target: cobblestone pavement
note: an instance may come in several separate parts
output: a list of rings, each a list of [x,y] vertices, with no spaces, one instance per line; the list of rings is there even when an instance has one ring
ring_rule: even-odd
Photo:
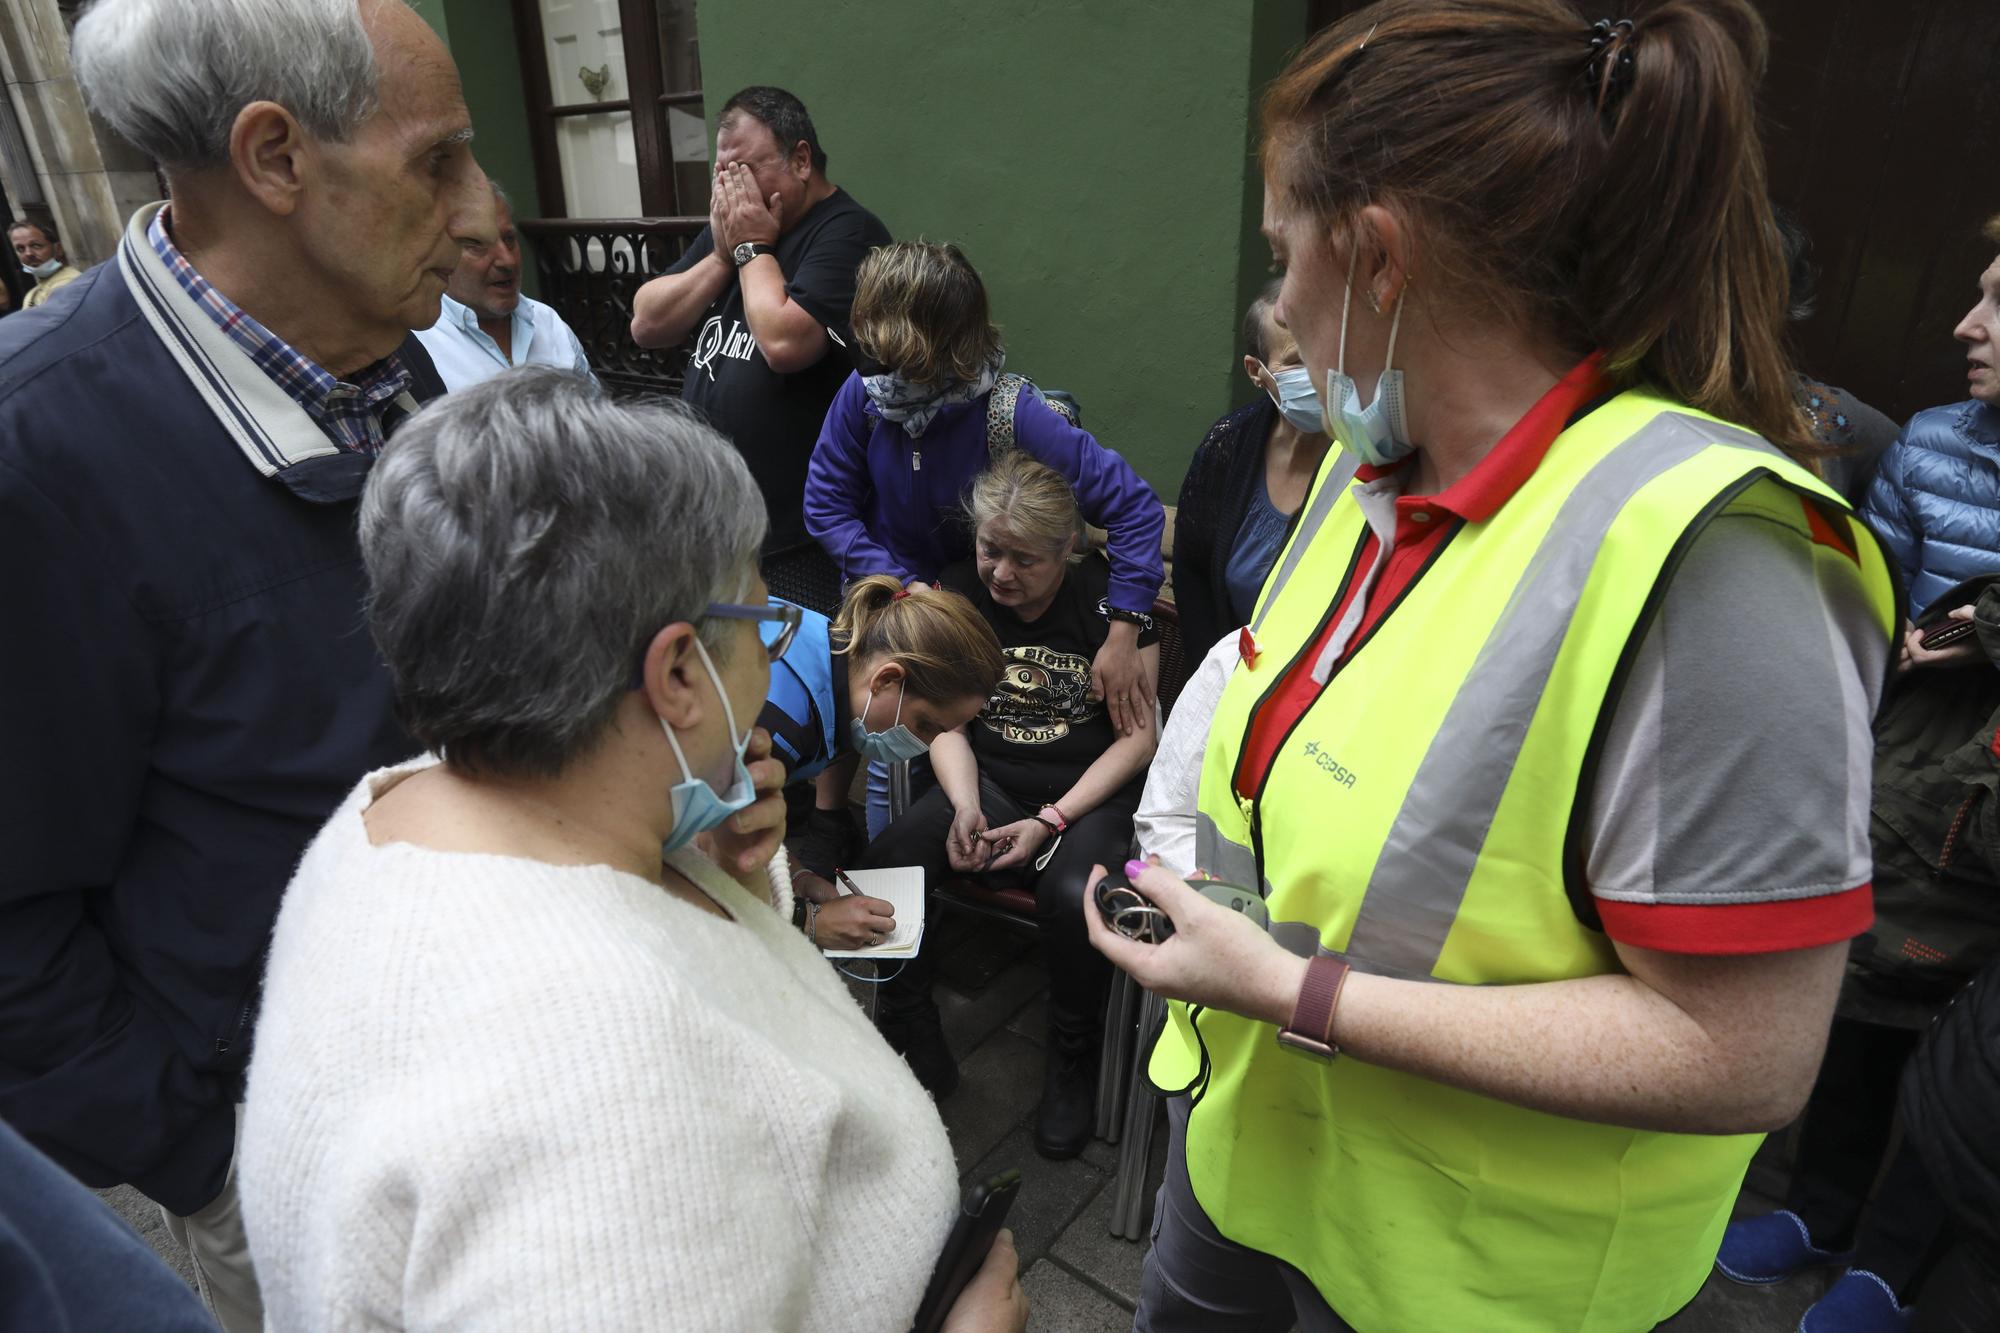
[[[1032,1148],[1031,1128],[1042,1080],[1046,1009],[1040,963],[1032,941],[994,925],[949,913],[932,924],[934,942],[944,950],[938,994],[948,1041],[961,1060],[962,1084],[941,1109],[964,1179],[981,1179],[1012,1166],[1022,1170],[1023,1186],[1010,1215],[1032,1308],[1029,1328],[1037,1333],[1109,1333],[1130,1328],[1145,1247],[1112,1234],[1109,1226],[1119,1149],[1096,1141],[1077,1159],[1060,1163],[1044,1161]],[[1694,1303],[1662,1328],[1669,1333],[1791,1333],[1804,1310],[1830,1282],[1830,1274],[1813,1274],[1771,1287],[1753,1288],[1713,1277]],[[186,1256],[164,1231],[157,1208],[128,1187],[100,1194],[191,1283]],[[1765,1212],[1784,1183],[1783,1142],[1775,1137],[1754,1163],[1738,1212]],[[1154,1136],[1144,1193],[1147,1220],[1164,1165],[1164,1120]],[[851,987],[865,999],[867,987]]]

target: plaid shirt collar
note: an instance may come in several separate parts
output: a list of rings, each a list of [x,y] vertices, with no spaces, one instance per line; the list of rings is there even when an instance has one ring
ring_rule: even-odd
[[[162,207],[147,228],[147,240],[184,291],[260,369],[307,413],[333,443],[345,451],[375,455],[384,443],[380,410],[409,387],[410,375],[393,354],[358,372],[352,381],[341,381],[271,332],[207,281],[175,246],[166,228],[170,208]]]

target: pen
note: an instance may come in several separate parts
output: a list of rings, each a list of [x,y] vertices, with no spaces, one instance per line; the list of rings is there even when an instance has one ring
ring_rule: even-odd
[[[836,869],[835,874],[840,884],[844,886],[848,892],[854,896],[863,896],[859,887],[846,873],[843,869]]]

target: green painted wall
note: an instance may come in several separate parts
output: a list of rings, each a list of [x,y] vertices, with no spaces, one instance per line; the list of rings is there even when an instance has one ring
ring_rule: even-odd
[[[812,110],[835,180],[881,217],[896,236],[959,241],[983,274],[1008,342],[1011,368],[1078,395],[1093,433],[1125,454],[1171,504],[1190,454],[1211,421],[1255,392],[1241,374],[1236,332],[1243,308],[1268,278],[1268,250],[1258,233],[1262,189],[1255,162],[1256,97],[1306,35],[1305,0],[1157,0],[1149,5],[1028,0],[875,0],[863,11],[818,0],[736,0],[699,9],[701,53],[711,119],[729,93],[750,83],[775,83],[795,91]],[[535,199],[535,178],[511,7],[500,0],[411,0],[452,48],[474,119],[478,158],[518,202]]]
[[[880,216],[897,237],[958,241],[982,272],[1009,346],[1010,368],[1077,394],[1092,432],[1128,458],[1172,504],[1189,455],[1212,420],[1245,397],[1235,333],[1243,307],[1265,279],[1269,252],[1256,233],[1262,195],[1253,157],[1254,98],[1305,33],[1304,0],[1157,0],[1147,5],[1050,1],[876,0],[864,10],[812,0],[702,5],[701,56],[711,118],[729,93],[751,83],[775,83],[796,92],[813,112],[834,180]]]
[[[537,215],[537,181],[530,144],[528,115],[511,7],[502,0],[410,0],[412,7],[443,37],[452,51],[475,130],[474,152],[487,174],[501,183],[521,216]],[[531,295],[539,295],[536,269],[526,264],[522,283]]]

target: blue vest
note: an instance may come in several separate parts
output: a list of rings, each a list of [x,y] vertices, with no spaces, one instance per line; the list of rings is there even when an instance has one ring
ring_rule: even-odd
[[[829,619],[824,615],[806,608],[796,634],[784,657],[772,664],[766,702],[758,721],[772,733],[774,748],[789,769],[789,784],[813,778],[843,752],[845,740],[835,729],[844,711],[837,705]],[[760,634],[766,644],[774,640],[782,627],[773,621],[760,624]]]

